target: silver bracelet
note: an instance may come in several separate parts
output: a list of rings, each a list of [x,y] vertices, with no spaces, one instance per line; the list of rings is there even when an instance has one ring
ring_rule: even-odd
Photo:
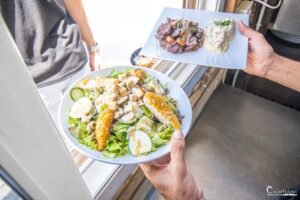
[[[90,53],[95,52],[100,50],[100,47],[97,42],[94,46],[88,47],[87,48],[88,52]]]

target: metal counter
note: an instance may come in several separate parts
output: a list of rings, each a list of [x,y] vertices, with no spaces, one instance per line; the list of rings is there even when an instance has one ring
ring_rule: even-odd
[[[204,192],[207,199],[269,199],[266,190],[266,186],[272,186],[273,190],[278,190],[287,189],[294,186],[300,185],[300,112],[291,109],[238,89],[234,89],[222,84],[211,97],[194,126],[187,140],[186,147],[186,157],[189,169],[200,184],[204,188]]]

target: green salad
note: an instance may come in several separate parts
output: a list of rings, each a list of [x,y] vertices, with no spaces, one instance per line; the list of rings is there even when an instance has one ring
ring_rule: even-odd
[[[118,71],[114,69],[107,77],[88,78],[80,81],[76,86],[71,89],[70,96],[74,102],[68,113],[68,120],[69,130],[72,135],[77,138],[78,142],[94,150],[102,152],[103,157],[113,158],[131,154],[134,156],[140,156],[149,154],[164,145],[170,140],[175,129],[180,129],[179,112],[177,106],[177,102],[167,94],[167,86],[162,85],[155,78],[151,77],[142,69],[131,69],[129,68],[124,71]]]

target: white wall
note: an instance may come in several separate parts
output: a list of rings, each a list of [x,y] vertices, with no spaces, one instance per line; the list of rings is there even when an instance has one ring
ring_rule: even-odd
[[[165,6],[182,8],[182,0],[110,0],[106,1],[102,0],[83,0],[83,2],[94,36],[100,45],[102,54],[105,64],[110,65],[122,65],[130,63],[130,54],[136,49],[143,46],[162,10]]]
[[[1,93],[0,98],[0,164],[33,199],[91,199],[91,195],[71,157],[60,135],[42,101],[38,93],[35,85],[23,62],[21,57],[10,36],[2,18],[0,14],[0,89]]]

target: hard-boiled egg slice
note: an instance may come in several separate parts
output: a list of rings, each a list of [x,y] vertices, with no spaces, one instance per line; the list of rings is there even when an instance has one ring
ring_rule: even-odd
[[[82,117],[87,115],[91,112],[93,107],[92,103],[90,99],[86,97],[84,97],[75,102],[71,108],[70,113],[69,115],[73,118],[82,118]]]
[[[131,154],[135,155],[133,156],[138,156],[144,153],[150,152],[152,147],[152,143],[150,138],[147,133],[146,133],[142,131],[136,131],[135,130],[134,135],[130,136],[129,141],[129,147]]]

